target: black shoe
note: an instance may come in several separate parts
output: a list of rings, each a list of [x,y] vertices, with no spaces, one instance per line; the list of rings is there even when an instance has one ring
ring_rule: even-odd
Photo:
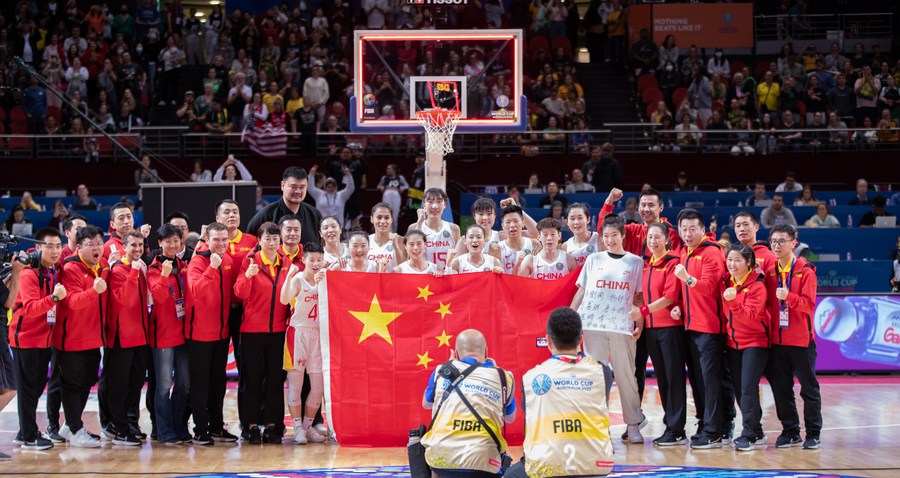
[[[260,427],[256,426],[250,428],[248,432],[248,438],[247,440],[249,444],[254,445],[258,445],[262,443],[261,432]]]
[[[116,435],[112,440],[113,445],[133,446],[139,446],[143,443],[130,432],[128,433]]]
[[[789,448],[795,446],[800,446],[803,442],[799,434],[788,432],[782,432],[780,436],[776,439],[776,448]]]
[[[217,431],[210,434],[213,440],[217,442],[236,442],[238,439],[238,437],[234,435],[223,429],[224,430]]]
[[[143,433],[139,428],[132,428],[131,427],[130,432],[133,436],[142,441],[146,440],[147,438],[147,434]]]
[[[721,437],[717,436],[710,436],[705,433],[701,433],[696,439],[691,441],[691,448],[698,449],[706,449],[721,448],[723,445]]]
[[[697,426],[697,430],[695,434],[690,437],[690,440],[693,441],[697,439],[701,435],[704,428],[704,424],[702,420],[699,420]]]
[[[271,444],[282,444],[282,438],[281,434],[277,431],[275,427],[266,427],[263,433],[263,439],[264,443]]]
[[[659,446],[667,447],[668,446],[673,446],[684,445],[688,443],[688,440],[683,432],[677,433],[667,431],[661,436],[653,440],[653,444]]]
[[[757,443],[764,443],[767,439],[767,435],[763,432],[758,432],[752,441],[756,444]]]
[[[150,435],[150,439],[153,441],[158,441],[158,436],[156,432],[154,430]],[[192,438],[188,438],[187,441],[190,441],[191,439]]]
[[[241,425],[241,430],[240,439],[244,441],[245,441],[249,440],[251,428],[248,426]]]
[[[21,431],[18,431],[13,441],[14,444],[19,445],[23,445],[25,442],[23,438],[22,433]]]
[[[724,429],[721,433],[721,438],[723,445],[731,444],[734,433],[734,422],[730,422]]]
[[[733,445],[736,451],[752,451],[755,447],[751,439],[747,437],[741,436],[734,440]]]
[[[806,440],[803,443],[803,449],[819,449],[820,445],[820,437],[813,437],[807,436]]]
[[[202,445],[213,445],[214,443],[212,436],[209,432],[202,432],[193,437],[192,442],[193,444]]]
[[[115,439],[119,434],[115,428],[112,424],[109,424],[104,427],[101,427],[101,431],[100,433],[102,441],[111,441]]]
[[[46,430],[46,436],[51,442],[56,443],[64,443],[65,441],[59,434],[59,426],[49,425]]]
[[[33,441],[28,442],[28,440],[21,445],[21,449],[26,450],[33,450],[38,451],[53,448],[53,443],[49,440],[39,435],[38,438]]]

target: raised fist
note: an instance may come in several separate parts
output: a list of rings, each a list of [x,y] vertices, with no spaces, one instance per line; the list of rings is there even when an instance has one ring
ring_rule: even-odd
[[[137,259],[139,260],[132,261],[130,265],[131,265],[132,269],[142,269],[144,265],[143,261],[141,259]]]
[[[256,263],[252,262],[251,262],[248,268],[245,273],[245,277],[249,279],[253,277],[259,273],[259,267]]]
[[[167,260],[163,262],[161,269],[161,273],[162,277],[168,277],[171,273],[173,269],[173,263],[171,260]]]
[[[62,284],[56,284],[53,291],[52,296],[56,297],[59,300],[63,300],[67,296],[67,292],[65,286]]]
[[[677,264],[674,269],[674,272],[677,278],[683,281],[687,281],[687,280],[690,276],[687,271],[685,267],[681,264]]]
[[[673,320],[681,320],[681,310],[679,306],[674,306],[676,307],[673,307],[670,313],[670,315]]]
[[[418,222],[423,222],[426,217],[426,213],[424,209],[420,208],[418,209],[417,210],[417,216]]]
[[[121,252],[114,248],[114,245],[113,247],[110,254],[108,258],[108,262],[111,264],[117,262],[121,259]]]
[[[606,201],[607,204],[612,204],[620,200],[623,196],[623,191],[618,188],[612,188],[610,192]]]
[[[288,274],[288,276],[292,276],[296,274],[299,270],[299,268],[296,264],[292,264],[289,269]]]
[[[499,205],[501,209],[512,205],[516,203],[515,202],[513,198],[506,198],[501,200]]]
[[[140,231],[144,238],[148,237],[151,231],[152,227],[148,224],[145,224],[140,227]]]
[[[726,301],[730,301],[734,300],[737,294],[736,288],[732,287],[728,287],[723,293],[723,297]]]
[[[216,253],[212,253],[210,256],[210,267],[216,269],[214,268],[219,268],[222,262],[222,257]]]
[[[325,277],[326,273],[326,269],[321,269],[315,273],[313,279],[316,284],[322,281]]]
[[[94,291],[98,294],[100,294],[104,293],[107,289],[107,284],[102,278],[98,277],[96,277],[93,286]]]

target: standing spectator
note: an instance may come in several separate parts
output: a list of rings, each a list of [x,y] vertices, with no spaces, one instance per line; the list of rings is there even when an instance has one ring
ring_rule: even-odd
[[[861,123],[863,117],[869,117],[874,123],[878,114],[877,103],[878,96],[881,90],[881,82],[872,75],[871,66],[867,65],[862,67],[862,75],[854,82],[854,91],[856,95],[856,105],[857,121]]]
[[[317,64],[312,67],[311,76],[304,81],[303,88],[303,97],[309,99],[309,103],[312,108],[316,110],[320,122],[325,118],[326,104],[330,94],[327,81],[321,76],[322,68],[322,64]],[[368,0],[366,1],[382,2],[386,0]]]
[[[302,107],[296,109],[291,120],[292,130],[301,134],[301,141],[303,145],[303,150],[305,154],[314,155],[316,150],[316,133],[318,132],[320,124],[320,118],[317,111],[312,106],[308,98],[302,99]]]
[[[896,121],[900,116],[900,89],[896,85],[896,80],[894,76],[890,75],[882,82],[883,86],[879,95],[879,102],[882,107],[890,111],[890,116]]]
[[[157,28],[160,20],[160,13],[155,0],[145,0],[137,6],[135,23],[137,24],[137,32],[138,38],[142,38],[146,36],[151,28]]]
[[[41,134],[44,130],[44,118],[47,108],[47,98],[45,89],[38,85],[38,79],[33,76],[30,80],[30,86],[23,91],[22,101],[22,105],[27,117],[29,134]]]
[[[318,189],[315,184],[311,182],[308,187],[309,193],[316,202],[316,207],[320,212],[322,217],[333,216],[343,223],[345,220],[345,210],[348,200],[355,190],[354,178],[347,164],[341,164],[343,175],[342,183],[346,186],[339,191],[337,187],[337,183],[333,177],[327,177],[325,184],[325,190]],[[310,175],[315,175],[318,166],[313,166],[310,170]]]
[[[774,82],[774,73],[770,70],[765,72],[763,82],[758,85],[756,91],[757,105],[757,109],[761,114],[779,111],[779,103],[781,91],[780,85]]]
[[[693,80],[688,88],[687,94],[687,98],[696,110],[701,122],[705,125],[711,116],[712,110],[712,84],[705,74],[698,73]]]
[[[781,151],[800,151],[806,146],[803,143],[803,133],[800,131],[793,131],[798,129],[799,125],[794,120],[794,113],[789,110],[784,111],[784,121],[780,129],[781,131],[778,135],[778,149]]]
[[[125,90],[130,90],[132,94],[141,91],[140,84],[141,79],[144,74],[143,68],[139,65],[133,62],[130,53],[126,51],[121,56],[121,62],[116,72],[117,88],[117,96],[123,99]]]
[[[390,8],[387,0],[363,0],[362,7],[366,15],[366,25],[368,29],[381,29],[385,28],[385,18]]]
[[[660,45],[658,54],[659,60],[659,68],[662,68],[668,61],[673,65],[677,65],[679,58],[679,49],[676,45],[674,36],[670,34],[666,36],[662,45]]]
[[[229,155],[225,162],[218,168],[213,178],[213,182],[231,182],[240,180],[245,181],[252,181],[252,175],[243,163],[235,158],[234,155]],[[238,179],[238,173],[240,173],[240,179]]]
[[[162,87],[160,93],[159,105],[162,106],[168,102],[172,105],[176,105],[176,96],[179,85],[180,69],[185,60],[185,53],[176,45],[174,36],[171,36],[167,39],[166,46],[160,53],[158,57],[163,64]]]
[[[803,101],[806,106],[806,124],[811,124],[816,112],[825,115],[827,109],[826,96],[825,90],[819,86],[820,84],[818,76],[810,76],[808,85],[802,96]]]
[[[246,105],[252,100],[253,92],[251,88],[245,84],[245,78],[244,74],[239,72],[234,77],[234,85],[229,91],[227,99],[228,109],[229,113],[232,118],[234,123],[240,127],[243,123],[243,113]]]
[[[613,63],[618,65],[622,64],[626,35],[625,29],[626,17],[624,9],[621,0],[612,0],[610,6],[610,10],[607,15],[608,32],[608,36],[610,43],[610,59]],[[606,190],[601,188],[600,190]]]
[[[829,134],[830,140],[831,143],[839,148],[843,145],[849,143],[849,135],[847,129],[846,131],[847,125],[839,119],[838,114],[834,111],[828,112],[828,122],[825,129],[831,130]]]
[[[620,162],[613,157],[613,145],[610,143],[605,143],[601,146],[592,148],[591,153],[592,161],[596,154],[599,160],[592,169],[591,183],[597,191],[606,191],[615,188],[624,189],[624,181],[622,168]]]
[[[773,195],[772,204],[761,212],[760,221],[765,227],[770,228],[776,225],[783,224],[787,224],[796,227],[797,222],[793,213],[790,209],[784,206],[784,198],[782,194],[777,193]]]
[[[837,113],[838,118],[845,120],[849,119],[855,121],[854,112],[856,105],[856,96],[853,90],[848,85],[848,79],[846,75],[842,74],[837,74],[837,85],[827,93],[828,106],[831,111]]]
[[[380,180],[377,187],[382,194],[382,202],[387,203],[390,207],[393,220],[391,228],[393,233],[397,231],[397,223],[403,194],[409,189],[409,185],[403,175],[399,174],[396,164],[392,163],[386,166],[386,174]]]
[[[113,18],[111,29],[112,36],[122,35],[124,40],[129,44],[134,41],[135,29],[135,19],[130,15],[127,4],[122,4],[118,15]]]
[[[307,171],[298,167],[288,167],[283,172],[281,184],[282,197],[278,201],[271,203],[255,214],[248,224],[248,230],[258,230],[262,223],[269,221],[278,223],[283,216],[294,215],[300,218],[301,226],[301,243],[319,242],[319,224],[321,220],[321,216],[316,208],[308,203],[304,202],[307,194],[309,179],[312,175],[308,175]]]

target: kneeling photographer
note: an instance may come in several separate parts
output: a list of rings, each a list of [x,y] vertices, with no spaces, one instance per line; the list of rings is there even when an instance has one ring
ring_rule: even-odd
[[[431,427],[421,438],[425,463],[415,463],[411,452],[411,468],[416,476],[426,474],[428,466],[437,477],[469,478],[498,477],[510,465],[510,459],[506,452],[506,443],[501,434],[502,422],[510,423],[514,421],[516,412],[516,401],[513,397],[515,384],[512,374],[497,367],[487,356],[487,344],[482,333],[471,328],[460,333],[455,344],[456,358],[439,367],[431,376],[423,398],[423,407],[433,410]]]

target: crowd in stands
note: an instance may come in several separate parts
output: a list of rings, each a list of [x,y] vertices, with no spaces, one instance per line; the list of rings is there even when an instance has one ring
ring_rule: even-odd
[[[660,125],[653,150],[658,151],[698,151],[729,152],[734,155],[767,154],[779,151],[815,151],[900,142],[896,128],[900,119],[900,62],[895,63],[874,44],[868,52],[861,43],[856,43],[852,53],[844,55],[838,43],[832,43],[829,52],[821,52],[812,44],[797,52],[792,43],[786,43],[777,58],[757,60],[755,68],[739,60],[729,60],[721,49],[716,49],[710,58],[704,58],[703,51],[692,45],[685,51],[677,45],[675,36],[670,35],[658,47],[644,30],[640,40],[633,45],[631,62],[637,76],[637,86],[649,120]],[[864,131],[848,131],[847,128],[864,128]]]

